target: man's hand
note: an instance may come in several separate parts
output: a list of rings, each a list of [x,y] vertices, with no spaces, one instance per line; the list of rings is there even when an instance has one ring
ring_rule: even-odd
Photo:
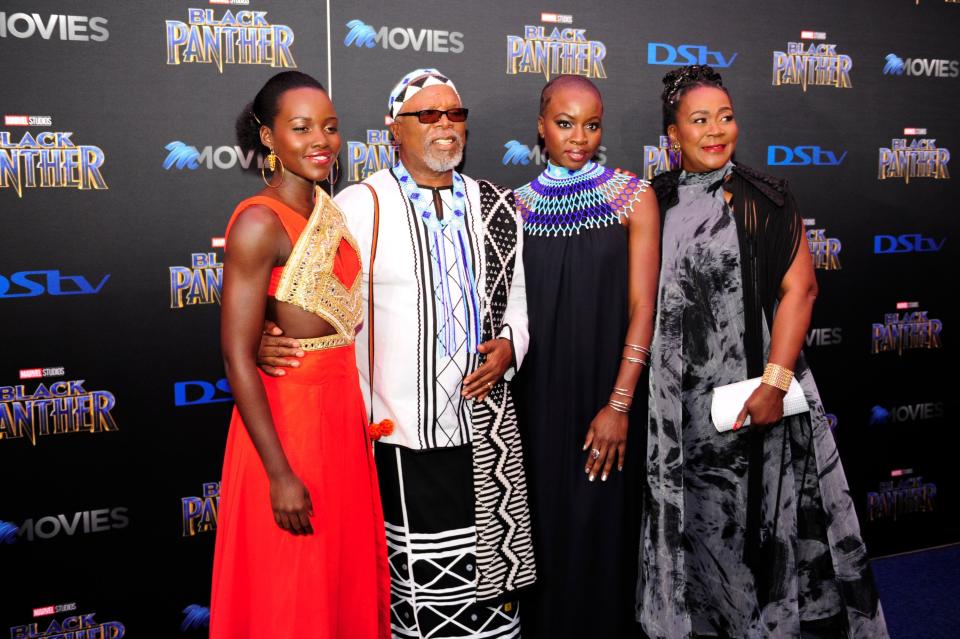
[[[283,330],[270,320],[265,320],[257,358],[257,364],[266,374],[277,377],[285,375],[283,368],[290,367],[294,368],[299,367],[300,363],[297,359],[288,358],[304,358],[304,352],[300,348],[299,342],[293,338],[282,337]]]
[[[510,367],[513,359],[512,345],[507,338],[498,338],[483,343],[478,346],[478,351],[486,356],[485,363],[464,378],[462,388],[462,395],[467,398],[482,401]]]

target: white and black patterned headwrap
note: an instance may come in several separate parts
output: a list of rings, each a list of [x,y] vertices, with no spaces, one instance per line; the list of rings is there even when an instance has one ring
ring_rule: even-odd
[[[438,85],[450,87],[459,98],[459,94],[453,82],[434,68],[420,68],[406,74],[391,91],[388,104],[388,115],[385,122],[387,125],[391,124],[405,102],[412,98],[416,93],[425,88]]]

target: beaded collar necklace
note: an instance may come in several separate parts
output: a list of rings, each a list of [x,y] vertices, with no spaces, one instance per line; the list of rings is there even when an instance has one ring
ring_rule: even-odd
[[[578,234],[585,229],[605,227],[618,222],[640,193],[646,189],[647,182],[608,170],[594,162],[589,162],[578,170],[568,169],[548,162],[546,169],[531,182],[516,190],[518,207],[524,218],[524,231],[531,235],[569,235]]]

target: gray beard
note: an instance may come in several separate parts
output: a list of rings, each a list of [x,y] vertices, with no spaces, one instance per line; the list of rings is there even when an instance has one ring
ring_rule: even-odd
[[[442,152],[436,153],[432,146],[432,141],[424,141],[424,154],[423,158],[424,164],[433,171],[439,173],[443,173],[453,170],[463,160],[463,149],[462,140],[458,138],[459,145],[454,155],[450,156]]]

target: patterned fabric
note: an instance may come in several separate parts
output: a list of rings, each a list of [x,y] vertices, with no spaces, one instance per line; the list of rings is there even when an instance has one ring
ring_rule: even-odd
[[[433,68],[422,68],[410,72],[403,77],[391,91],[388,103],[389,120],[386,124],[391,124],[393,120],[401,111],[402,106],[421,90],[430,86],[440,85],[449,87],[459,96],[455,86],[451,80]]]
[[[361,287],[359,248],[346,226],[341,210],[319,186],[315,188],[316,204],[305,228],[296,242],[284,267],[275,295],[278,301],[289,303],[325,319],[345,338],[352,342],[358,326],[362,323],[364,315]],[[346,274],[348,282],[341,280],[334,272],[334,263],[341,251],[349,251],[354,254],[357,266]]]
[[[477,601],[497,599],[507,593],[534,583],[536,576],[522,450],[515,409],[509,385],[501,380],[490,392],[483,402],[475,402],[473,410],[473,472],[476,500],[477,556],[478,569],[477,586]],[[519,231],[514,213],[514,198],[511,192],[487,181],[479,181],[481,207],[484,229],[485,281],[482,322],[482,341],[492,340],[501,330],[516,263],[520,258],[517,251],[517,235]]]
[[[391,582],[391,624],[394,638],[520,638],[520,626],[516,603],[486,604],[477,602],[476,591],[478,572],[476,528],[473,523],[472,471],[471,454],[468,447],[441,449],[425,455],[405,448],[378,444],[376,457],[386,524],[387,551]]]
[[[473,266],[467,253],[468,231],[465,221],[467,207],[466,188],[462,177],[454,170],[452,188],[434,189],[418,186],[402,164],[398,163],[393,170],[404,194],[413,206],[429,234],[430,256],[434,285],[434,306],[439,310],[437,340],[438,355],[452,357],[464,345],[469,353],[476,353],[479,342],[479,302]],[[437,203],[434,190],[448,194],[447,200],[440,205],[446,209],[446,214],[436,210]]]
[[[743,279],[736,221],[720,187],[731,166],[717,172],[680,175],[677,203],[667,211],[663,231],[662,265],[651,367],[647,476],[649,500],[643,511],[637,610],[639,620],[650,637],[728,636],[733,637],[800,637],[801,632],[822,633],[814,636],[887,637],[850,493],[814,380],[801,355],[794,369],[812,411],[788,418],[763,434],[762,524],[769,551],[761,580],[745,562],[747,512],[749,433],[717,433],[710,420],[711,389],[747,378]],[[763,349],[769,351],[770,334],[763,322]]]
[[[433,277],[435,306],[438,310],[435,340],[438,348],[436,362],[436,421],[439,446],[462,444],[460,428],[447,430],[443,425],[458,424],[462,413],[464,417],[469,416],[469,406],[460,393],[469,361],[475,362],[476,344],[469,350],[470,319],[478,315],[479,302],[471,296],[464,296],[464,285],[462,279],[473,267],[460,249],[463,239],[461,233],[448,226],[432,235],[434,242],[431,246],[430,257],[436,271],[443,267],[445,277]],[[443,189],[441,197],[446,199],[450,189]],[[444,199],[444,207],[449,215],[449,206]],[[440,308],[446,308],[448,313],[439,313]],[[477,336],[478,329],[471,332]]]
[[[527,235],[546,235],[550,236],[579,234],[584,229],[604,227],[619,222],[649,185],[646,181],[616,173],[593,162],[589,162],[579,170],[574,171],[548,163],[547,169],[531,182],[516,190],[517,204],[524,220],[524,230]]]

